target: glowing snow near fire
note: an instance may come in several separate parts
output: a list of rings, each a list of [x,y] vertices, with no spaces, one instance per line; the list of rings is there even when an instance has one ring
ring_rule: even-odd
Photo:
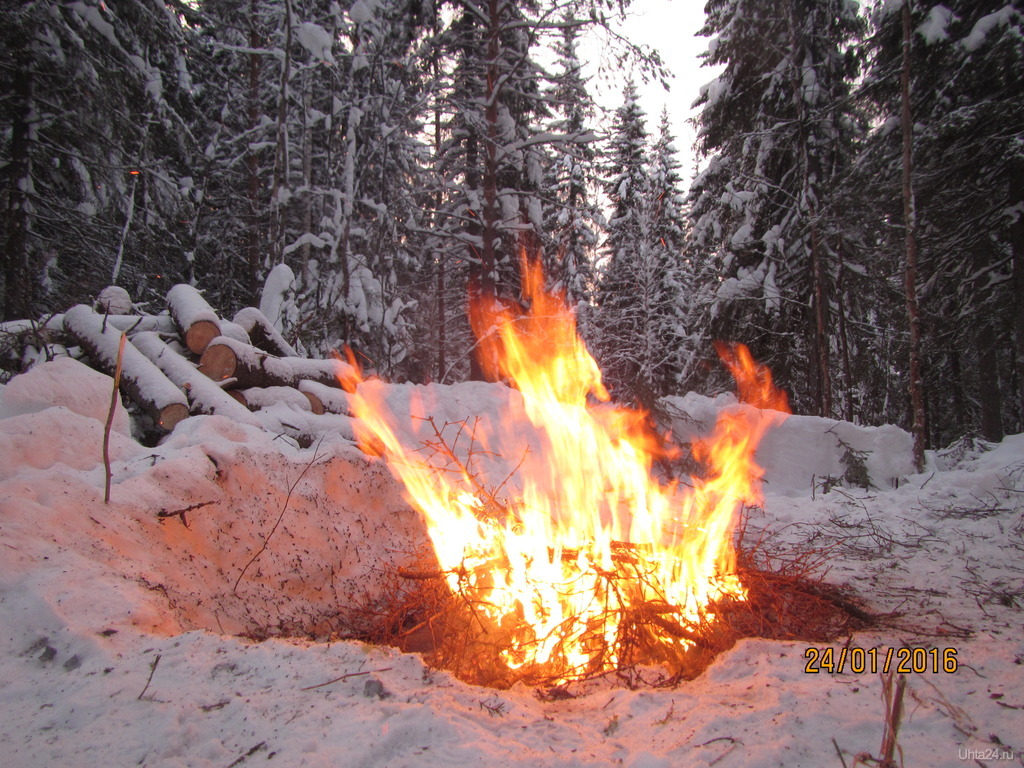
[[[722,413],[712,438],[694,447],[694,456],[707,466],[706,478],[664,483],[652,477],[652,462],[666,454],[645,413],[611,405],[597,365],[576,333],[575,320],[560,296],[545,292],[540,268],[526,264],[523,279],[528,311],[491,302],[471,308],[483,360],[523,395],[499,422],[466,425],[479,449],[518,462],[516,483],[482,476],[447,450],[424,451],[422,445],[402,443],[399,426],[385,404],[386,384],[372,380],[349,381],[358,438],[365,449],[381,454],[404,483],[409,501],[423,513],[446,582],[473,615],[468,625],[499,649],[495,658],[520,680],[562,682],[601,673],[627,663],[677,659],[699,640],[700,628],[713,621],[716,602],[744,599],[744,589],[736,574],[733,530],[741,505],[758,502],[760,470],[752,459],[763,431],[784,418],[786,397],[772,387],[770,373],[753,361],[744,347],[720,347],[719,354],[737,379],[742,399],[768,411],[740,408]]]

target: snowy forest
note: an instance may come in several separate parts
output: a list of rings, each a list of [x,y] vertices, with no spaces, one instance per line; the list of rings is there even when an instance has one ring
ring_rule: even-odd
[[[664,395],[718,391],[728,384],[714,358],[714,340],[744,342],[774,373],[798,413],[912,429],[926,447],[941,447],[967,434],[993,440],[1024,429],[1024,9],[1018,0],[889,0],[860,7],[852,0],[707,0],[707,63],[722,72],[709,83],[674,82],[673,97],[697,104],[699,171],[691,181],[679,161],[669,118],[643,113],[634,83],[666,75],[657,56],[617,32],[630,0],[334,0],[87,0],[5,3],[0,13],[0,203],[4,212],[0,298],[3,320],[43,318],[118,284],[142,305],[159,303],[174,284],[191,283],[224,312],[257,305],[266,286],[283,294],[279,327],[290,343],[312,357],[349,345],[371,369],[393,381],[450,383],[482,376],[465,308],[470,293],[518,300],[520,253],[542,259],[550,283],[564,292],[617,400],[651,405]],[[607,115],[594,103],[581,41],[600,32],[608,42],[601,55],[620,73],[621,106]],[[22,369],[21,345],[1,340],[5,379]]]

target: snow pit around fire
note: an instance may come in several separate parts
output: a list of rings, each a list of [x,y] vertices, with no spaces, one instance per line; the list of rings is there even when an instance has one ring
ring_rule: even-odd
[[[249,766],[551,766],[826,766],[879,750],[882,734],[881,682],[877,673],[805,673],[807,643],[745,639],[717,659],[702,677],[673,689],[629,688],[614,680],[576,691],[580,698],[548,702],[523,686],[500,692],[471,686],[426,667],[418,656],[354,641],[311,642],[355,624],[388,583],[384,573],[426,542],[422,525],[383,463],[360,452],[332,421],[307,417],[318,440],[303,450],[259,428],[212,415],[187,418],[154,449],[133,441],[124,415],[114,420],[112,503],[103,504],[102,438],[111,380],[69,359],[42,364],[0,388],[0,764],[8,768],[44,765]],[[851,645],[870,648],[915,645],[956,648],[961,665],[956,674],[911,674],[899,742],[907,765],[958,766],[972,763],[960,755],[1013,755],[998,765],[1021,764],[1020,714],[1024,707],[1024,630],[1020,560],[1024,527],[1024,436],[1009,437],[998,446],[967,444],[954,453],[932,454],[926,474],[911,474],[908,437],[892,426],[872,429],[810,417],[791,417],[760,449],[768,499],[749,521],[779,546],[829,545],[830,582],[852,584],[878,611],[897,610],[913,619],[900,628],[855,635]],[[449,387],[393,386],[389,400],[398,413],[427,407],[438,425],[500,411],[517,394],[500,385],[467,384]],[[846,486],[827,495],[811,487],[844,471],[844,444],[864,453],[872,490]],[[691,430],[733,400],[690,395],[675,402],[687,411]],[[272,531],[265,551],[245,568]]]

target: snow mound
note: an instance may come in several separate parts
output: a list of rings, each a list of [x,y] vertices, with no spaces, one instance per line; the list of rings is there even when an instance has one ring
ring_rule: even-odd
[[[109,412],[113,385],[113,379],[71,358],[63,357],[37,365],[28,371],[13,378],[0,392],[0,419],[42,411],[59,405],[82,416],[105,424]],[[118,399],[112,429],[124,436],[130,436],[130,425],[128,415]]]
[[[812,496],[820,484],[833,484],[837,481],[878,489],[894,488],[904,478],[913,473],[912,436],[896,426],[866,427],[820,417],[792,415],[765,435],[756,453],[756,461],[764,470],[764,486],[775,496]],[[687,442],[708,437],[713,430],[718,413],[724,408],[752,408],[738,403],[733,395],[727,394],[714,398],[691,393],[681,397],[665,398],[677,414],[671,429],[677,440]]]

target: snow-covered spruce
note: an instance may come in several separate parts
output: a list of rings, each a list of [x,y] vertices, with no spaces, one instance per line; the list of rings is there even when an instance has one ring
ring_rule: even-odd
[[[200,370],[216,382],[229,378],[236,378],[238,388],[281,386],[296,387],[301,380],[309,380],[332,386],[339,387],[338,376],[347,373],[351,368],[344,362],[333,360],[317,360],[293,357],[276,357],[256,348],[222,336],[211,341],[202,355],[200,362]]]
[[[222,334],[221,323],[216,313],[196,288],[186,284],[178,284],[171,288],[167,295],[167,304],[171,315],[180,332],[181,336],[189,350],[196,354],[202,354],[210,342]]]
[[[127,342],[123,353],[120,386],[162,429],[169,431],[178,423],[189,415],[188,404],[184,394],[165,376],[163,372],[134,346],[132,342]],[[77,305],[64,314],[64,328],[79,346],[86,352],[96,365],[109,374],[115,371],[122,332],[104,322],[104,318],[85,305]]]
[[[135,335],[131,342],[150,360],[178,387],[186,392],[191,403],[192,413],[214,414],[223,415],[237,422],[256,426],[260,424],[244,406],[242,406],[206,376],[195,368],[191,363],[164,343],[155,333],[147,332]]]

